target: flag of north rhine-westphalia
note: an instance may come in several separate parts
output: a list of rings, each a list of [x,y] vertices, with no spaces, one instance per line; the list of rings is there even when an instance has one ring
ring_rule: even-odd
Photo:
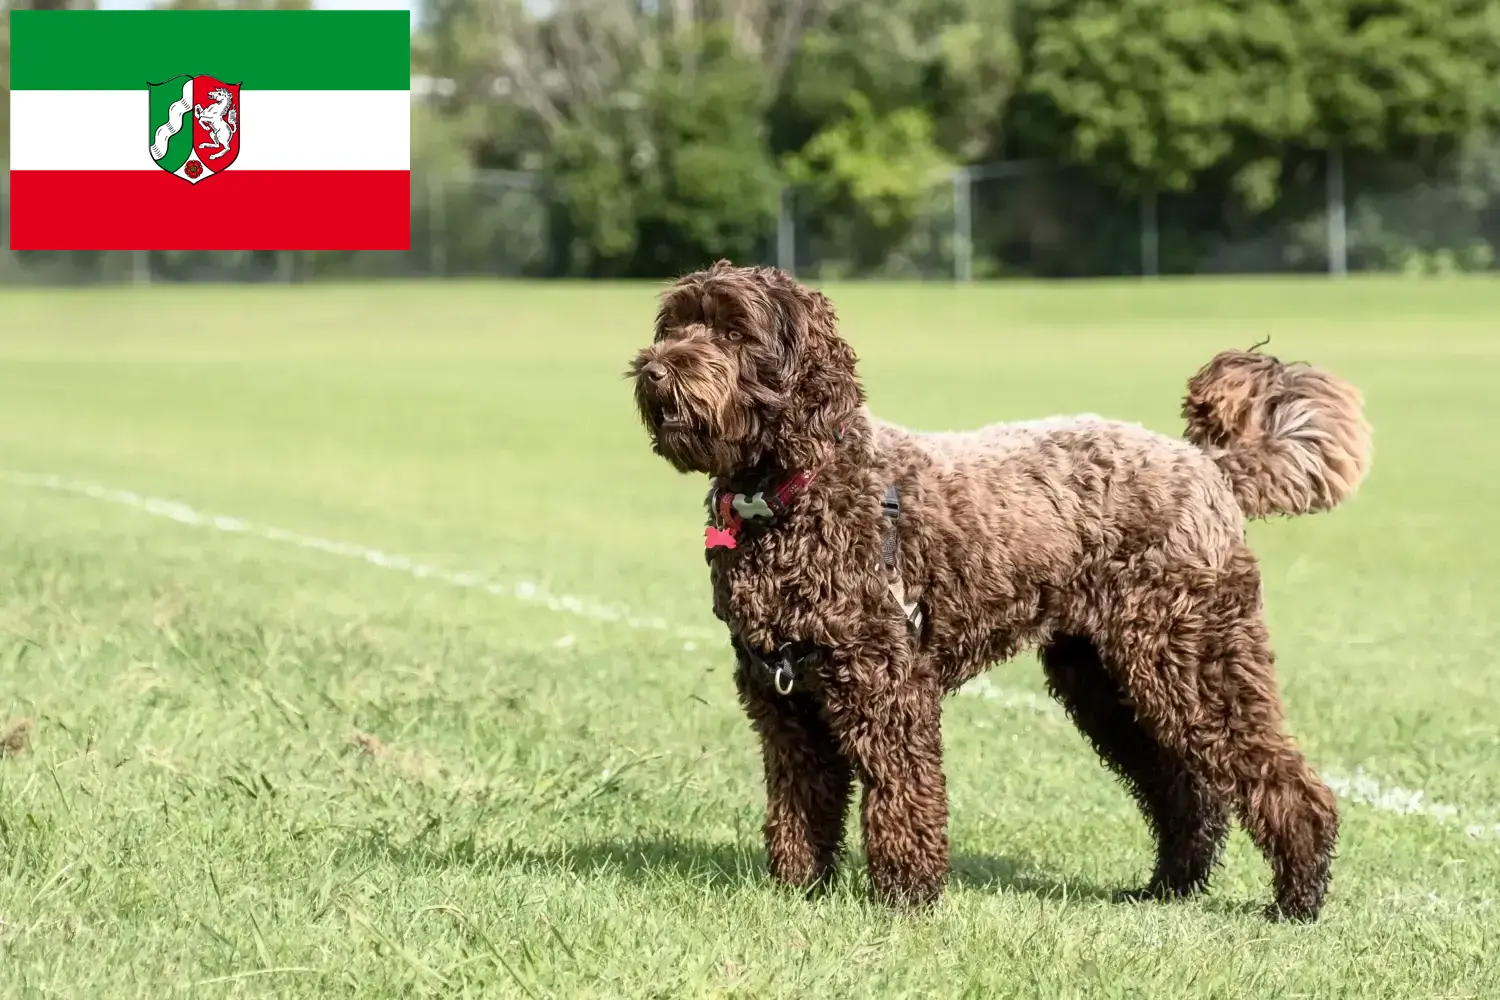
[[[16,11],[11,13],[11,248],[18,250],[408,249],[410,235],[410,25],[405,11]]]

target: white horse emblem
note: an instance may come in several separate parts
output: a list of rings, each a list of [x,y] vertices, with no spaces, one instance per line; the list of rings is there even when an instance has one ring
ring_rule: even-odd
[[[216,87],[208,93],[213,102],[209,106],[195,105],[193,112],[195,119],[211,136],[212,141],[197,144],[199,148],[213,148],[219,151],[209,154],[208,159],[217,159],[230,151],[230,140],[237,130],[237,110],[233,105],[233,97],[226,88]]]

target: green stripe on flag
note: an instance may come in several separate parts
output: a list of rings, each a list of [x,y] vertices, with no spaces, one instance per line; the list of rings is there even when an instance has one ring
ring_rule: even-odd
[[[410,15],[407,11],[335,10],[294,11],[252,10],[176,11],[11,11],[11,90],[131,90],[183,74],[200,74],[243,85],[245,90],[410,90]]]

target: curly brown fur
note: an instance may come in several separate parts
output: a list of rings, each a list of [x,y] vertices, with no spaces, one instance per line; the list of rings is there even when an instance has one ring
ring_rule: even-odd
[[[1371,429],[1362,412],[1362,400],[1356,387],[1307,364],[1284,364],[1273,357],[1242,351],[1226,351],[1216,356],[1192,378],[1183,407],[1187,440],[1203,448],[1228,476],[1241,507],[1249,518],[1329,511],[1353,493],[1368,472],[1372,456]]]
[[[852,771],[814,697],[802,692],[780,697],[736,640],[737,666],[735,678],[740,700],[762,740],[763,761],[769,804],[764,830],[771,870],[780,880],[792,885],[815,889],[832,879],[842,842],[853,781]]]
[[[1140,724],[1122,689],[1106,669],[1093,642],[1082,636],[1059,636],[1040,650],[1050,690],[1104,761],[1126,785],[1142,811],[1158,842],[1157,866],[1146,886],[1121,892],[1124,898],[1165,899],[1190,896],[1204,889],[1218,862],[1228,830],[1226,809],[1200,776],[1177,755],[1164,749]]]
[[[861,819],[872,887],[887,902],[926,903],[939,897],[948,862],[947,809],[940,726],[941,699],[995,662],[1040,646],[1049,686],[1139,804],[1159,842],[1155,873],[1138,895],[1161,898],[1191,894],[1207,885],[1232,810],[1273,865],[1276,917],[1314,919],[1323,902],[1339,825],[1334,799],[1287,735],[1262,611],[1259,569],[1245,539],[1245,517],[1328,509],[1347,497],[1368,469],[1369,435],[1354,389],[1315,369],[1242,353],[1220,354],[1189,385],[1189,442],[1093,416],[1003,425],[957,434],[921,434],[878,420],[864,408],[853,352],[840,336],[829,300],[776,270],[720,264],[681,279],[663,296],[654,340],[630,365],[638,408],[655,451],[681,471],[709,474],[718,489],[751,493],[802,469],[817,475],[783,522],[745,535],[737,546],[707,551],[715,614],[728,625],[736,652],[739,696],[761,741],[767,789],[766,842],[773,874],[796,886],[820,885],[834,871],[853,779],[862,785]],[[882,492],[889,483],[901,491],[899,580],[926,615],[920,636],[912,637],[881,560]],[[777,694],[756,662],[788,644],[807,651],[792,694]]]

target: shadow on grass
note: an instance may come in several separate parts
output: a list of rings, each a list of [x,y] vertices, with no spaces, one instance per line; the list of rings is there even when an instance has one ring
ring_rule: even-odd
[[[457,869],[483,875],[512,871],[565,872],[581,877],[613,877],[643,884],[664,879],[683,880],[725,889],[771,885],[763,849],[690,839],[642,837],[588,842],[541,850],[522,846],[477,847],[470,840],[444,844],[422,839],[402,843],[373,832],[345,844],[345,856],[355,864],[385,863],[416,870]],[[1002,856],[954,854],[947,883],[950,888],[1023,893],[1055,901],[1107,901],[1113,898],[1113,889],[1054,875],[1029,859]],[[845,855],[834,884],[862,886],[864,858],[858,853]]]

